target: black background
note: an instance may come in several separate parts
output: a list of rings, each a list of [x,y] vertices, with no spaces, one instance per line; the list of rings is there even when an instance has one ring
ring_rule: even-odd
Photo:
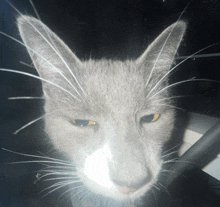
[[[103,58],[110,58],[123,60],[127,58],[135,59],[140,56],[151,42],[168,26],[177,20],[189,2],[185,0],[136,0],[132,1],[124,0],[92,0],[88,1],[82,0],[34,0],[34,4],[43,22],[51,28],[75,53],[82,60],[90,58],[98,59]],[[43,100],[8,100],[8,97],[19,96],[42,96],[40,81],[31,78],[6,72],[0,72],[0,137],[1,147],[16,151],[38,155],[38,151],[45,151],[51,148],[49,144],[45,146],[42,129],[42,121],[34,124],[16,135],[12,135],[18,128],[43,114],[42,108]],[[181,19],[188,22],[188,27],[177,56],[187,56],[207,46],[220,42],[220,2],[216,0],[191,1]],[[1,164],[0,179],[0,206],[50,206],[50,197],[36,201],[34,198],[38,191],[39,183],[33,185],[36,173],[31,173],[38,167],[34,165],[7,165]],[[195,112],[212,116],[220,117],[220,108],[219,104],[220,96],[220,84],[209,81],[183,84],[176,88],[178,94],[194,96],[182,98],[177,101],[178,106],[190,112]],[[179,67],[172,77],[171,82],[195,77],[220,81],[220,57],[202,57],[188,60]],[[0,67],[19,70],[36,74],[36,70],[20,64],[21,61],[32,64],[25,48],[12,40],[0,34]],[[6,1],[0,0],[0,30],[20,40],[16,26],[16,18],[18,14]],[[36,16],[28,0],[11,0],[10,2],[22,13]],[[1,161],[5,163],[24,159],[24,157],[0,150]],[[202,54],[208,54],[220,53],[220,43],[202,52]]]

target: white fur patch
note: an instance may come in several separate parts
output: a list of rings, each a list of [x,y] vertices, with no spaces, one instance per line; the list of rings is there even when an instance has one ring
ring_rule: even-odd
[[[106,145],[102,148],[97,150],[89,156],[86,158],[84,172],[87,177],[95,182],[101,186],[109,189],[113,187],[113,184],[111,180],[110,179],[109,174],[108,161],[112,159],[112,155],[108,145]]]

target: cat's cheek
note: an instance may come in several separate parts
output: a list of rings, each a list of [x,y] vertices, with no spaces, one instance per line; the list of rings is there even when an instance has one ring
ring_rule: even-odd
[[[45,129],[51,140],[55,148],[60,152],[64,153],[64,154],[67,158],[74,159],[72,158],[77,159],[77,155],[87,144],[88,146],[88,140],[90,140],[94,133],[94,130],[90,129],[91,130],[83,130],[83,129],[79,127],[73,126],[69,123],[65,121],[61,122],[61,120],[48,120],[45,124]]]

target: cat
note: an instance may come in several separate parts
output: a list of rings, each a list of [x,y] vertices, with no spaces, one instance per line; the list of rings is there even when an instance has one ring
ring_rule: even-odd
[[[141,201],[142,197],[155,187],[166,163],[166,157],[164,147],[171,140],[172,134],[175,129],[175,122],[177,110],[172,104],[171,93],[172,88],[168,82],[171,67],[186,29],[186,22],[178,21],[167,28],[156,38],[138,59],[122,61],[108,59],[80,61],[64,42],[44,24],[40,21],[30,16],[22,15],[17,18],[17,23],[20,35],[39,74],[42,84],[45,103],[44,109],[45,130],[56,149],[67,157],[70,162],[61,162],[51,158],[51,162],[58,163],[58,167],[51,166],[49,173],[53,172],[58,176],[66,176],[67,182],[61,184],[70,186],[70,192],[73,192],[71,198],[74,205],[79,196],[82,200],[78,205],[87,206],[109,206],[132,206]],[[53,185],[54,188],[60,185]]]

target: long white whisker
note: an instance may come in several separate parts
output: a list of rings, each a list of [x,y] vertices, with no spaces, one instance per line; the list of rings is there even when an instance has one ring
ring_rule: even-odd
[[[38,181],[43,179],[44,178],[49,177],[47,176],[60,175],[54,172],[52,173],[47,173],[41,176],[39,176],[35,182],[36,183]],[[72,177],[68,177],[67,179],[71,178]],[[44,181],[46,181],[45,179]]]
[[[78,94],[80,96],[81,96],[77,90],[67,78],[63,75],[59,69],[54,66],[51,62],[46,59],[41,55],[34,50],[30,47],[29,46],[24,44],[24,43],[9,35],[5,33],[1,32],[0,33],[1,34],[13,40],[27,48],[37,55],[43,60],[53,67],[67,82],[71,85]],[[75,99],[80,100],[78,99],[74,96]],[[37,75],[36,77],[38,77]]]
[[[74,172],[63,171],[49,170],[41,170],[38,172],[43,173],[52,173],[58,175],[62,175],[69,176],[73,177],[73,176],[77,177],[77,174]]]
[[[46,194],[42,196],[42,198],[46,196],[59,189],[71,184],[75,182],[68,182],[70,183],[64,184],[52,190]],[[83,187],[81,186],[76,186],[79,187]],[[48,189],[48,188],[47,187],[47,189]],[[42,192],[43,192],[43,191],[42,190]]]
[[[176,159],[173,159],[163,162],[163,164],[170,163],[174,163],[172,162],[179,163],[186,163],[195,165],[199,165],[197,163],[189,162],[191,161],[178,160],[178,158],[174,158]]]
[[[54,112],[48,113],[33,120],[29,122],[23,126],[19,128],[19,129],[12,133],[15,135],[21,131],[22,130],[31,125],[44,118],[47,116],[48,116],[56,112],[57,111],[52,111]]]
[[[63,165],[70,166],[74,166],[69,162],[67,162],[63,160],[58,159],[45,156],[34,155],[26,154],[18,152],[16,152],[3,148],[1,149],[15,154],[17,154],[23,156],[29,157],[36,158],[46,159],[54,161],[58,161],[59,162],[54,162],[55,164],[59,163],[57,164],[61,163]],[[52,161],[51,163],[53,163]]]
[[[58,177],[56,178],[50,178],[43,181],[59,180],[63,180],[70,179],[75,179],[79,177]]]
[[[180,81],[167,86],[168,87],[165,87],[157,92],[148,99],[150,99],[159,94],[163,92],[163,91],[175,86],[183,83],[197,81],[209,81],[213,82],[220,83],[219,81],[216,81],[208,79],[197,79],[191,78],[191,79]]]
[[[78,92],[77,90],[67,78],[63,75],[59,69],[54,66],[51,62],[46,59],[38,53],[28,46],[26,45],[22,42],[18,40],[13,37],[2,32],[0,32],[0,34],[1,34],[17,42],[30,50],[37,55],[43,60],[53,67],[67,82],[71,85],[78,94],[80,96],[81,96]],[[38,79],[43,80],[49,83],[53,83],[45,79],[39,77]],[[75,99],[80,100],[78,99],[74,96],[74,95],[69,92]],[[56,85],[54,82],[53,85]],[[33,74],[27,73],[31,75]],[[37,77],[39,76],[34,76]],[[60,85],[59,87],[61,88]]]
[[[50,188],[58,186],[58,187],[50,191],[46,194],[42,196],[42,198],[46,196],[59,189],[66,186],[75,183],[73,182],[64,182],[66,183],[56,184],[55,186],[55,184],[47,188],[40,192],[41,193],[46,190],[50,189]]]
[[[38,180],[42,180],[41,179],[52,175],[66,175],[64,174],[62,172],[62,174],[54,172],[50,172],[52,173],[46,173],[46,174],[39,177]],[[75,179],[78,177],[66,177],[66,179]],[[71,176],[69,174],[65,174],[67,175]],[[48,178],[47,180],[43,180],[45,181],[49,180]],[[78,180],[80,180],[79,178]],[[51,179],[52,179],[52,178],[51,177]]]
[[[184,96],[169,96],[171,97],[163,98],[156,100],[156,102],[160,102],[160,101],[173,99],[177,98],[186,97]]]
[[[55,170],[39,170],[40,173],[53,173],[59,175],[67,175],[72,177],[73,176],[77,176],[77,175],[73,173],[75,172],[62,171],[58,171],[54,169]]]
[[[220,55],[220,53],[210,53],[212,54],[207,54],[195,55],[189,58],[199,58],[214,57],[219,57]],[[178,57],[174,58],[176,59],[184,59],[188,57],[189,56],[180,56]],[[215,43],[218,44],[220,43]]]
[[[60,54],[51,44],[41,33],[27,18],[25,18],[23,14],[15,7],[9,2],[8,2],[14,10],[18,12],[22,17],[24,19],[30,24],[28,25],[31,25],[35,30],[47,43],[54,51],[59,57],[64,64],[66,66],[70,73],[72,75],[76,82],[79,86],[85,95],[85,92],[75,76],[71,70],[69,66]],[[80,96],[81,96],[79,92],[77,90],[69,81],[65,76],[63,76],[67,81],[67,82],[71,84],[72,86],[78,94]]]
[[[12,100],[25,99],[46,99],[43,97],[8,97],[8,100]]]
[[[72,71],[71,70],[69,66],[64,59],[62,55],[51,37],[51,35],[50,35],[45,27],[45,26],[43,23],[44,30],[49,38],[52,44],[51,46],[50,44],[47,40],[43,35],[42,36],[44,39],[50,46],[54,51],[60,58],[61,60],[66,66],[69,71],[84,94],[85,96],[86,94],[81,85],[78,81],[76,77]],[[30,0],[30,2],[38,19],[42,22],[42,21],[32,1],[33,0]],[[73,87],[81,97],[82,97],[80,93],[76,90],[74,86],[71,84]],[[34,27],[34,29],[38,31],[37,28]],[[32,23],[31,26],[33,27]],[[39,33],[41,34],[42,33],[38,32]]]
[[[188,2],[187,6],[186,6],[177,20],[175,24],[167,37],[159,53],[155,62],[151,71],[148,79],[145,86],[147,87],[148,83],[149,84],[151,77],[153,73],[153,69],[154,70],[157,63],[159,59],[162,52],[163,51],[166,44],[172,33],[178,22],[181,18],[187,7],[188,7],[189,3]]]
[[[74,78],[77,83],[83,92],[85,96],[86,94],[82,87],[79,83],[77,79],[73,73],[72,72],[69,66],[64,59],[62,55],[52,39],[51,36],[46,29],[43,31],[45,31],[50,40],[52,44],[51,46],[44,36],[43,37],[44,39],[51,47],[60,58],[61,60],[66,66],[71,74]],[[32,1],[33,0],[29,0],[31,5],[32,5],[32,9],[33,8],[36,15],[38,19],[42,22],[42,21]],[[44,29],[45,27],[45,26],[43,23]],[[34,29],[38,31],[35,27]],[[31,25],[32,27],[34,26],[32,25]],[[81,96],[79,93],[78,94]]]
[[[148,94],[147,97],[153,92],[158,85],[162,82],[165,77],[166,77],[180,65],[189,59],[195,56],[196,54],[201,52],[219,43],[215,43],[215,44],[210,45],[198,51],[187,57],[182,61],[176,65],[163,76],[155,85]]]
[[[10,72],[24,75],[38,79],[44,81],[57,87],[63,91],[67,93],[73,97],[74,99],[79,100],[78,98],[68,91],[62,87],[50,81],[35,75],[21,71],[14,70],[10,69],[0,68],[0,71]]]
[[[73,165],[71,166],[47,166],[43,169],[46,170],[55,170],[59,169],[59,171],[64,171],[61,169],[65,169],[69,170],[73,169],[74,166]]]
[[[163,164],[169,163],[170,162],[174,162],[178,160],[178,158],[176,158],[166,161],[164,161]]]
[[[177,109],[184,111],[185,111],[185,110],[179,107],[173,106],[174,105],[164,104],[159,104],[155,103],[155,107],[156,105],[165,106],[166,106]]]
[[[26,161],[12,162],[6,164],[19,164],[34,163],[40,163],[38,164],[45,163],[60,164],[63,165],[61,164],[66,165],[68,165],[66,163],[56,162],[55,161],[53,162],[45,160],[35,160],[31,161]]]
[[[161,190],[154,184],[153,187],[154,187],[159,191]]]

